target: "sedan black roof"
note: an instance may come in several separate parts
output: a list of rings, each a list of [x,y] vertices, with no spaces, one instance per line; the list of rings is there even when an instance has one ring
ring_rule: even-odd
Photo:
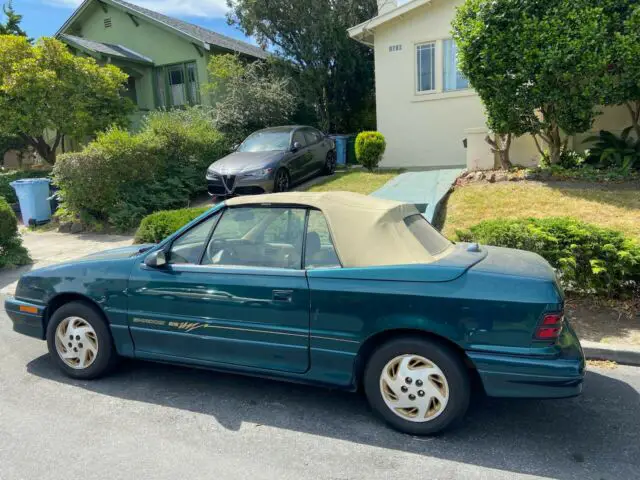
[[[285,126],[281,126],[271,127],[260,130],[258,131],[263,132],[289,132],[302,128],[314,128],[312,127],[305,126],[303,125],[289,125]]]

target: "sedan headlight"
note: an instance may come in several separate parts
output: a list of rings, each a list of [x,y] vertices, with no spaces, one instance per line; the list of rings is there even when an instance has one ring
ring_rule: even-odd
[[[207,179],[213,180],[217,180],[219,177],[219,176],[213,169],[209,168],[207,171],[206,176]]]
[[[243,177],[252,178],[265,178],[272,174],[273,170],[273,168],[265,168],[263,169],[254,170],[243,172],[242,171],[242,175]]]

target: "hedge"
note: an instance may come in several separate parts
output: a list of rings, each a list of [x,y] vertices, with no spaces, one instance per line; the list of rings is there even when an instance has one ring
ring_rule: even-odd
[[[115,128],[101,134],[80,152],[60,156],[54,168],[55,183],[59,187],[62,199],[60,212],[70,220],[80,219],[90,227],[92,222],[114,227],[118,230],[128,230],[137,226],[142,218],[153,212],[186,207],[192,198],[206,191],[205,173],[208,165],[228,153],[227,139],[214,128],[211,120],[206,112],[195,108],[165,112],[154,112],[148,116],[140,133],[135,134]]]
[[[12,170],[0,174],[0,197],[4,197],[9,204],[16,203],[18,202],[14,189],[11,187],[10,183],[20,179],[37,178],[46,178],[51,174],[51,170]]]
[[[135,243],[157,243],[170,235],[182,227],[208,210],[206,207],[196,207],[196,208],[162,211],[151,214],[143,219],[135,235]]]
[[[540,219],[504,219],[484,221],[464,231],[455,231],[458,240],[532,251],[541,255],[557,270],[560,281],[566,289],[584,293],[594,293],[599,295],[616,296],[634,291],[640,284],[640,244],[617,231],[582,222],[572,218],[553,217]]]
[[[14,211],[4,198],[0,197],[0,268],[5,267],[12,267],[31,263],[28,251],[22,246],[22,242],[18,232],[18,223]]]

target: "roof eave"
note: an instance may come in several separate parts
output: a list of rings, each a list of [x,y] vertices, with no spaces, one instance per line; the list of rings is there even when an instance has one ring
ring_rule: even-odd
[[[138,17],[141,17],[165,30],[173,33],[184,38],[193,43],[209,51],[208,43],[196,37],[189,35],[182,31],[143,13],[116,2],[109,0],[99,0],[102,2],[112,7],[121,9],[126,12]],[[84,1],[56,33],[55,36],[57,38],[79,17],[94,0],[84,0]]]
[[[413,0],[381,15],[375,17],[351,28],[347,29],[347,31],[350,37],[359,42],[369,46],[373,46],[374,38],[374,30],[381,25],[406,14],[424,5],[431,3],[433,0]]]

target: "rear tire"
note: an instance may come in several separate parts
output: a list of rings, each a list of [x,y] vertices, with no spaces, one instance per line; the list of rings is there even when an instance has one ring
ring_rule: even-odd
[[[331,175],[335,173],[337,160],[336,151],[332,150],[327,153],[327,154],[323,171],[323,175]]]
[[[65,304],[56,310],[48,323],[46,336],[49,352],[54,361],[64,374],[74,379],[95,379],[110,372],[117,362],[117,356],[110,331],[101,312],[88,303],[77,301]]]
[[[391,427],[404,433],[415,435],[432,435],[443,431],[452,426],[463,418],[469,405],[470,395],[470,385],[467,370],[458,353],[446,346],[431,340],[405,337],[392,340],[378,348],[372,355],[367,363],[364,375],[364,389],[372,409]]]

